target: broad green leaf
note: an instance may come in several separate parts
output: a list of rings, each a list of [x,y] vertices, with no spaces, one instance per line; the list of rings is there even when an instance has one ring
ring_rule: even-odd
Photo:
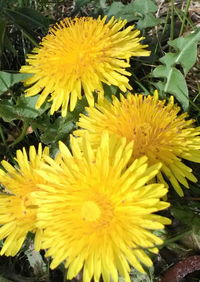
[[[35,109],[35,105],[38,98],[38,96],[28,97],[22,96],[20,97],[19,97],[16,104],[15,104],[10,100],[2,100],[0,104],[0,118],[7,122],[11,122],[12,120],[21,119],[34,119],[41,115],[50,107],[50,103],[45,103],[39,110]]]
[[[144,1],[138,0],[136,0],[132,2],[132,6],[134,7],[135,11],[141,12],[143,14],[151,13],[155,13],[157,10],[157,4],[156,6],[155,1],[149,0]]]
[[[188,92],[188,90],[186,82],[184,77],[181,72],[174,67],[171,67],[170,69],[166,66],[158,66],[154,71],[154,76],[159,77],[166,77],[166,73],[168,73],[167,80],[167,81],[163,89],[163,91],[171,94],[175,96],[180,103],[181,103],[184,110],[187,110],[189,105]]]
[[[137,23],[137,28],[142,29],[155,26],[160,22],[160,20],[156,18],[154,14],[157,10],[157,6],[155,3],[155,1],[150,0],[144,1],[138,0],[134,0],[136,1],[132,2],[133,9],[135,10],[135,13],[142,14],[142,16]]]
[[[157,11],[157,7],[153,0],[148,0],[143,1],[139,0],[135,0],[130,3],[126,5],[125,5],[120,2],[113,2],[110,7],[106,14],[109,16],[112,16],[119,17],[128,21],[139,20],[137,24],[137,28],[141,29],[154,26],[158,24],[161,21],[152,14]]]
[[[16,83],[17,83],[31,76],[30,74],[11,73],[0,71],[0,95],[7,91],[8,89]]]
[[[119,2],[113,2],[110,6],[109,10],[107,14],[108,16],[115,15],[116,15],[120,12],[125,8],[125,5],[123,3]]]
[[[149,13],[148,13],[144,15],[144,17],[137,22],[137,28],[140,29],[144,29],[149,27],[153,27],[159,24],[160,23],[160,19],[156,18],[153,14]]]
[[[174,63],[182,65],[185,74],[185,76],[192,67],[195,64],[197,56],[197,45],[199,41],[200,43],[200,28],[197,32],[193,33],[192,33],[186,37],[181,37],[169,42],[169,45],[173,47],[176,51],[178,55],[177,56]]]
[[[36,103],[39,95],[35,95],[37,96],[28,97],[22,96],[17,100],[17,103],[15,107],[15,111],[17,116],[22,119],[26,118],[29,119],[33,119],[43,114],[50,106],[50,104],[49,103],[45,103],[40,109],[36,109],[35,106]]]
[[[0,118],[1,118],[6,122],[10,122],[15,119],[16,119],[16,115],[13,103],[12,104],[11,100],[2,100],[0,104]]]
[[[109,17],[114,16],[117,18],[127,19],[125,20],[129,21],[127,22],[139,19],[143,15],[140,13],[138,14],[135,10],[131,3],[127,5],[125,5],[120,2],[113,2],[110,7],[106,13]]]
[[[195,210],[192,210],[189,206],[179,205],[175,205],[171,207],[171,212],[173,216],[184,224],[191,226],[197,227],[200,228],[200,218],[199,214],[196,214]]]
[[[159,82],[159,88],[163,90],[164,94],[167,93],[173,94],[181,104],[184,110],[188,110],[189,104],[188,90],[186,82],[184,77],[195,63],[197,55],[197,44],[200,39],[200,30],[196,31],[196,32],[189,35],[185,37],[181,37],[169,42],[169,45],[175,49],[175,53],[168,53],[159,60],[163,65],[155,68],[153,72],[153,77],[160,77],[165,79]],[[177,69],[177,65],[181,65],[184,72],[184,76],[181,71]]]

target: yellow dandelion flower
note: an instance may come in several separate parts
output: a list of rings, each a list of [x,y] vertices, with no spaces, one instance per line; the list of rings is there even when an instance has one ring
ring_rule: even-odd
[[[93,92],[103,93],[102,82],[118,86],[124,93],[127,89],[131,89],[127,76],[132,75],[124,69],[130,66],[129,61],[130,57],[135,56],[147,56],[151,53],[143,48],[148,46],[140,44],[142,37],[138,37],[141,31],[133,30],[134,26],[125,27],[127,21],[112,18],[106,23],[106,17],[95,19],[87,17],[73,19],[67,18],[63,20],[50,29],[48,35],[43,38],[39,48],[35,48],[32,53],[28,57],[27,61],[28,65],[22,67],[20,71],[23,73],[30,73],[34,75],[25,81],[25,85],[32,85],[26,90],[27,96],[32,96],[41,93],[36,105],[38,109],[50,94],[50,100],[53,101],[51,108],[51,115],[61,107],[63,116],[66,116],[68,105],[69,103],[71,112],[74,108],[78,99],[82,98],[82,88],[91,107],[94,103]]]
[[[121,95],[121,101],[114,97],[111,105],[106,99],[98,103],[95,108],[89,107],[87,109],[88,116],[82,115],[78,123],[81,128],[86,129],[89,133],[91,141],[96,147],[101,138],[102,131],[107,130],[117,135],[126,137],[127,141],[134,140],[134,148],[133,157],[134,159],[144,155],[148,157],[150,164],[160,162],[163,164],[160,172],[157,176],[158,180],[166,185],[163,175],[169,180],[179,195],[183,197],[183,192],[180,183],[187,188],[189,188],[187,179],[196,183],[197,180],[192,173],[192,169],[187,166],[182,162],[181,158],[195,162],[200,162],[200,127],[194,127],[194,120],[188,119],[188,113],[179,114],[180,108],[175,105],[172,96],[168,104],[165,100],[159,100],[157,91],[154,96],[133,95],[129,93],[126,98]],[[85,130],[78,130],[74,132],[78,136],[82,136]]]
[[[144,249],[148,250],[154,253],[158,252],[157,245],[162,244],[162,240],[152,233],[152,230],[163,229],[165,224],[170,224],[169,219],[153,213],[168,207],[169,203],[159,200],[168,192],[163,184],[145,184],[157,174],[160,164],[148,167],[146,157],[144,156],[136,160],[127,168],[129,162],[132,155],[133,143],[126,144],[125,138],[117,138],[104,133],[98,148],[93,150],[86,134],[82,139],[71,137],[71,151],[62,143],[60,143],[60,156],[59,163],[49,157],[45,159],[51,167],[46,171],[41,171],[40,175],[49,181],[48,185],[40,185],[41,190],[33,194],[39,207],[37,221],[39,228],[44,228],[43,248],[48,249],[46,255],[52,257],[51,268],[56,268],[63,260],[67,269],[67,278],[72,280],[83,268],[83,282],[89,282],[93,277],[95,282],[100,281],[101,274],[104,281],[118,282],[118,275],[124,276],[126,282],[130,281],[129,274],[131,266],[144,273],[142,265],[151,266],[152,262]]]
[[[2,161],[1,163],[5,170],[0,169],[0,184],[3,185],[5,193],[0,193],[0,224],[2,225],[0,228],[0,240],[5,239],[3,246],[0,252],[0,255],[15,256],[20,249],[25,239],[28,232],[35,232],[35,246],[36,250],[40,249],[41,238],[42,230],[37,228],[35,224],[36,218],[36,207],[33,203],[31,192],[38,190],[37,185],[39,183],[46,183],[41,176],[36,173],[35,169],[41,169],[43,157],[48,154],[48,148],[45,148],[42,152],[42,147],[39,143],[38,152],[36,152],[35,147],[31,146],[29,150],[29,160],[25,149],[18,150],[15,158],[18,168],[14,167],[6,161]]]

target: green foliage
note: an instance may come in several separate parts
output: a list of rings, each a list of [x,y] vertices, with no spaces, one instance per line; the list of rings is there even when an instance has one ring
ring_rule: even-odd
[[[193,227],[198,228],[200,231],[200,205],[198,208],[196,205],[192,207],[181,204],[182,205],[178,204],[179,205],[173,205],[171,208],[171,212],[174,217],[184,224]]]
[[[108,9],[107,13],[106,13],[109,17],[114,16],[118,18],[121,17],[122,19],[126,19],[128,21],[136,20],[137,19],[137,15],[135,13],[134,9],[133,9],[131,4],[125,5],[120,2],[113,2],[109,8]]]
[[[35,109],[35,105],[38,98],[38,96],[29,97],[25,97],[24,95],[17,97],[14,100],[9,94],[6,98],[1,101],[0,106],[0,117],[6,122],[10,122],[14,120],[21,119],[19,120],[29,119],[33,119],[41,115],[49,108],[49,104],[47,103],[37,110]],[[9,93],[11,87],[30,76],[30,74],[10,73],[0,71],[0,95],[6,94],[5,93],[5,92]]]
[[[48,103],[45,103],[41,108],[37,110],[35,107],[35,105],[38,99],[38,95],[32,97],[28,97],[22,96],[17,99],[17,102],[14,108],[15,108],[16,115],[21,119],[33,119],[43,114],[50,106]]]
[[[45,144],[49,144],[57,142],[60,140],[67,140],[69,134],[74,128],[75,130],[75,124],[79,117],[79,114],[84,111],[85,106],[87,106],[87,102],[85,98],[81,99],[83,100],[78,101],[77,105],[74,111],[73,112],[69,112],[65,118],[63,118],[60,116],[53,120],[53,122],[51,116],[46,116],[44,117],[42,116],[37,119],[32,121],[32,125],[34,130],[39,129],[40,133],[40,137],[41,141]]]
[[[135,4],[135,9],[138,14],[142,11],[142,15],[140,15],[140,16],[137,23],[137,28],[142,29],[148,28],[149,27],[153,27],[159,24],[160,22],[161,21],[157,18],[154,15],[157,10],[157,6],[156,6],[154,1],[149,0],[144,2],[139,1],[141,0],[137,0],[133,3]]]
[[[143,1],[139,0],[135,0],[130,3],[126,5],[125,5],[120,2],[116,2],[114,1],[106,13],[109,16],[114,16],[120,18],[125,19],[128,21],[137,21],[136,26],[137,24],[137,28],[142,29],[143,29],[157,25],[160,21],[154,15],[157,10],[157,7],[154,1],[150,0]]]
[[[15,119],[17,119],[17,115],[16,117],[13,104],[11,100],[5,100],[0,103],[0,117],[6,122],[10,122]]]
[[[0,95],[4,93],[10,89],[10,87],[11,87],[15,84],[22,81],[31,76],[30,74],[11,73],[0,71]]]
[[[142,29],[153,27],[160,23],[159,19],[155,17],[155,13],[157,10],[157,6],[155,0],[144,0],[146,1],[136,0],[132,1],[126,5],[119,1],[113,1],[111,5],[108,4],[108,1],[104,0],[99,0],[94,1],[88,0],[75,0],[75,7],[71,15],[75,15],[79,12],[81,8],[85,7],[89,2],[94,9],[94,13],[97,17],[100,14],[106,15],[109,17],[115,16],[113,17],[125,19],[129,22],[136,21],[137,28]]]
[[[170,52],[161,58],[160,57],[160,61],[163,65],[156,67],[153,72],[154,77],[164,78],[163,80],[159,81],[156,85],[160,91],[162,96],[168,93],[174,95],[181,104],[184,110],[188,110],[189,102],[188,88],[184,77],[195,63],[197,56],[197,44],[200,39],[200,30],[195,31],[197,32],[192,33],[185,37],[181,37],[167,43],[174,48],[175,52],[174,53]],[[183,67],[183,72],[177,68]]]

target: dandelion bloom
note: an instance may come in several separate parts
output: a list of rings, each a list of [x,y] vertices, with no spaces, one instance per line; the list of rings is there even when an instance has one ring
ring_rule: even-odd
[[[40,93],[36,108],[41,106],[49,95],[52,102],[51,115],[61,107],[63,116],[66,116],[68,105],[70,105],[70,111],[74,110],[77,100],[81,98],[83,89],[90,106],[94,104],[93,92],[103,93],[102,82],[118,86],[123,92],[130,88],[128,76],[132,75],[124,69],[130,66],[129,61],[130,57],[135,56],[147,56],[151,53],[143,48],[148,47],[139,43],[144,37],[138,37],[141,31],[133,30],[134,26],[125,27],[127,21],[112,18],[106,23],[106,17],[95,19],[88,17],[72,19],[66,18],[54,26],[50,29],[48,35],[44,37],[39,47],[34,49],[32,54],[28,55],[27,61],[28,65],[22,67],[20,72],[34,74],[24,82],[26,86],[31,85],[26,91],[28,97]]]
[[[49,185],[40,185],[43,190],[34,193],[37,205],[39,206],[37,223],[40,228],[44,228],[43,248],[48,249],[46,256],[52,256],[51,268],[56,268],[63,260],[67,269],[67,278],[72,280],[83,268],[83,282],[89,282],[93,277],[95,281],[100,281],[101,273],[104,281],[118,281],[118,274],[124,277],[126,282],[130,281],[129,274],[131,264],[139,271],[144,272],[142,265],[151,266],[152,262],[144,250],[145,249],[157,254],[158,250],[156,246],[162,244],[162,240],[152,233],[152,230],[163,229],[165,224],[170,224],[169,219],[153,213],[168,207],[169,203],[159,200],[168,192],[163,184],[145,184],[155,176],[160,168],[160,163],[150,167],[147,166],[147,158],[144,156],[129,164],[133,148],[133,143],[126,144],[125,138],[117,138],[104,133],[97,149],[92,148],[86,136],[80,141],[73,137],[71,139],[71,151],[62,143],[60,143],[60,155],[59,162],[50,158],[45,158],[51,167],[41,172],[41,176],[49,181]]]
[[[194,127],[194,120],[188,119],[188,113],[179,114],[180,108],[174,104],[173,96],[168,103],[164,100],[159,100],[157,91],[154,96],[133,95],[129,93],[126,98],[122,96],[120,101],[114,96],[111,104],[105,99],[97,104],[96,108],[88,107],[87,110],[88,116],[82,114],[78,124],[81,128],[86,129],[89,133],[91,141],[96,147],[101,138],[102,131],[107,130],[117,135],[126,137],[127,141],[134,140],[134,146],[133,159],[137,158],[143,155],[147,156],[151,165],[159,161],[163,164],[160,172],[157,176],[158,180],[166,185],[163,175],[169,180],[178,194],[183,197],[183,191],[179,183],[189,188],[187,179],[196,183],[197,180],[192,173],[192,169],[187,166],[182,162],[182,158],[188,160],[195,162],[200,162],[200,127]],[[84,135],[84,130],[78,130],[74,133],[79,136]]]
[[[5,239],[3,246],[0,252],[0,255],[14,256],[20,249],[29,231],[35,233],[35,249],[40,250],[41,236],[42,231],[35,226],[36,216],[36,207],[33,203],[31,192],[38,190],[37,185],[39,183],[44,183],[43,178],[36,173],[35,169],[41,168],[43,156],[48,154],[48,149],[46,148],[42,151],[41,143],[38,148],[38,152],[36,152],[35,147],[31,145],[29,152],[29,161],[25,149],[17,151],[16,161],[18,168],[14,167],[6,161],[2,161],[2,165],[6,171],[0,169],[0,183],[4,188],[4,193],[0,193],[0,224],[2,225],[0,228],[0,240]]]

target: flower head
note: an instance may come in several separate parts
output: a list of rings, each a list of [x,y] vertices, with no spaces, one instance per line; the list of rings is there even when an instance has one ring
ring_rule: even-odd
[[[133,26],[125,27],[127,20],[118,20],[113,18],[106,22],[106,17],[95,19],[87,17],[71,19],[67,18],[63,20],[50,29],[48,35],[43,38],[39,48],[35,48],[32,53],[28,57],[27,61],[28,65],[22,67],[20,72],[33,74],[33,76],[25,81],[25,85],[32,85],[26,91],[28,96],[33,96],[40,92],[40,96],[35,107],[39,108],[44,102],[48,95],[53,102],[51,108],[51,115],[61,107],[63,117],[67,112],[68,105],[69,103],[71,112],[76,105],[77,99],[81,98],[82,88],[90,105],[94,104],[93,92],[103,93],[102,82],[118,86],[123,92],[127,89],[131,89],[127,76],[131,74],[124,69],[130,66],[129,62],[130,56],[148,56],[150,52],[144,49],[148,45],[141,45],[140,42],[143,38],[137,36],[141,33],[137,30],[133,30]]]
[[[119,136],[126,137],[127,142],[134,141],[134,146],[133,157],[134,159],[144,155],[148,157],[150,165],[158,162],[162,163],[161,173],[157,174],[157,178],[166,185],[163,175],[168,178],[178,194],[182,197],[183,193],[180,183],[189,189],[187,179],[196,183],[197,180],[192,173],[192,169],[187,166],[182,162],[181,158],[196,162],[200,162],[200,128],[193,125],[194,120],[188,119],[188,113],[179,114],[180,108],[174,104],[172,96],[169,103],[164,100],[158,100],[158,93],[153,96],[133,95],[129,93],[126,98],[121,95],[121,101],[114,96],[112,104],[105,99],[97,104],[96,108],[90,107],[87,108],[88,116],[82,115],[78,123],[80,127],[87,130],[90,136],[91,142],[96,147],[100,141],[102,132],[106,130]],[[78,130],[74,133],[80,137],[84,134],[84,130]]]
[[[0,184],[3,185],[5,193],[0,193],[0,224],[2,225],[0,228],[0,240],[5,239],[3,246],[0,252],[0,255],[14,256],[20,249],[25,239],[28,232],[35,232],[35,248],[40,250],[41,235],[42,231],[36,227],[35,223],[36,219],[36,207],[33,203],[31,192],[38,190],[37,183],[44,183],[43,179],[34,169],[41,169],[43,159],[44,155],[48,155],[48,148],[46,148],[42,151],[41,143],[38,148],[38,152],[36,152],[35,147],[31,145],[29,152],[29,160],[25,149],[17,151],[16,162],[18,167],[14,167],[6,161],[2,161],[2,165],[6,171],[0,169]]]
[[[48,249],[46,255],[52,257],[51,269],[55,267],[63,261],[68,269],[67,279],[73,279],[83,268],[83,282],[89,282],[93,277],[95,281],[99,281],[101,273],[104,281],[118,281],[118,274],[122,275],[126,282],[130,280],[129,276],[130,264],[143,273],[142,263],[150,267],[153,263],[143,249],[158,253],[157,245],[161,244],[162,240],[152,233],[152,230],[164,228],[164,224],[169,224],[171,220],[153,213],[166,208],[169,204],[160,200],[168,191],[163,184],[145,184],[157,174],[160,164],[148,167],[146,157],[142,157],[134,161],[127,167],[131,157],[133,148],[132,142],[127,144],[125,138],[120,139],[103,132],[100,143],[97,149],[92,148],[86,134],[82,139],[71,137],[71,153],[64,144],[60,142],[60,151],[59,162],[50,158],[45,158],[51,167],[45,171],[41,171],[41,175],[49,181],[48,185],[40,185],[43,190],[34,193],[37,205],[39,206],[37,223],[40,228],[44,228],[43,248]]]

